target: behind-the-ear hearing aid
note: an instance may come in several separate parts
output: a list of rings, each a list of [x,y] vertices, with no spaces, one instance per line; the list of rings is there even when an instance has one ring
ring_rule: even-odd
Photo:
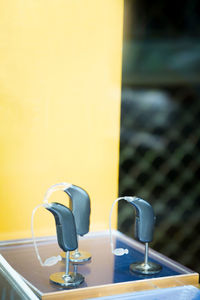
[[[76,228],[74,217],[71,210],[65,206],[59,203],[51,203],[46,209],[50,211],[54,216],[56,224],[57,237],[58,243],[60,247],[66,254],[66,272],[61,272],[55,273],[50,275],[50,280],[55,283],[64,287],[76,287],[84,281],[84,277],[79,273],[69,272],[69,255],[70,251],[76,250],[78,246]]]
[[[56,203],[52,202],[52,203],[45,207],[45,208],[53,214],[55,219],[57,236],[58,243],[61,249],[66,252],[67,251],[71,251],[75,250],[78,246],[77,240],[76,229],[74,218],[74,217],[70,209],[63,205],[59,203]]]
[[[126,202],[127,201],[135,207],[136,214],[135,215],[135,228],[134,226],[135,232],[135,238],[141,242],[145,243],[149,243],[153,240],[153,236],[155,219],[153,209],[151,205],[146,201],[140,198],[136,197],[125,197]]]
[[[112,253],[116,255],[121,255],[128,254],[128,249],[119,248],[117,249],[113,249],[113,244],[111,232],[111,217],[113,208],[115,204],[120,200],[125,200],[135,207],[136,212],[135,223],[135,238],[141,242],[145,243],[145,258],[144,262],[134,263],[130,265],[130,269],[135,272],[141,274],[154,274],[160,272],[161,266],[157,264],[152,262],[148,262],[148,243],[152,241],[153,237],[155,218],[152,206],[146,201],[137,197],[131,197],[127,196],[125,197],[121,197],[115,200],[112,206],[110,214],[110,220],[109,225],[110,233],[110,237]]]
[[[122,255],[127,254],[129,253],[128,249],[118,248],[114,249],[112,234],[111,224],[112,214],[114,207],[117,202],[121,200],[125,200],[123,199],[125,198],[121,197],[117,199],[112,203],[112,205],[109,216],[109,228],[110,240],[111,250],[114,255],[119,256],[124,256]]]
[[[32,212],[31,223],[31,229],[33,242],[36,254],[37,257],[39,261],[41,266],[45,267],[49,267],[55,265],[57,262],[62,260],[62,257],[60,255],[56,256],[55,256],[48,258],[43,262],[40,256],[36,241],[34,233],[34,217],[37,210],[42,207],[46,208],[50,207],[51,204],[45,203],[43,204],[41,204],[35,207]]]
[[[89,232],[90,218],[90,200],[89,196],[86,191],[79,187],[74,185],[71,185],[65,189],[64,192],[66,192],[70,198],[71,199],[70,206],[72,210],[74,216],[76,227],[77,234],[78,236],[82,236],[88,233]],[[85,262],[91,259],[91,254],[85,251],[79,251],[77,248],[75,251],[71,253],[70,257],[70,261],[76,263],[80,263]],[[61,256],[64,257],[64,255],[62,252]]]

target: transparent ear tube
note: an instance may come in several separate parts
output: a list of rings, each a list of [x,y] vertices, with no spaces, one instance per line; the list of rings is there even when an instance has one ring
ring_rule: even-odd
[[[48,258],[43,262],[39,253],[39,251],[37,245],[36,239],[34,233],[34,217],[37,210],[42,207],[46,208],[50,208],[51,206],[51,204],[45,203],[46,204],[41,204],[35,207],[32,212],[31,223],[31,230],[33,242],[36,254],[37,257],[39,261],[41,266],[45,267],[49,267],[54,265],[58,263],[57,262],[62,260],[62,257],[60,255],[56,256],[51,256],[53,257]]]
[[[46,192],[46,194],[45,194],[43,202],[46,203],[48,203],[48,200],[52,194],[53,193],[56,191],[60,190],[64,190],[63,191],[71,187],[72,185],[72,184],[64,182],[60,182],[62,183],[58,183],[53,185],[49,188],[48,189]]]
[[[113,202],[110,212],[109,219],[109,226],[110,242],[111,250],[114,255],[119,256],[124,256],[122,255],[127,254],[129,253],[128,249],[120,248],[118,248],[114,249],[112,233],[111,224],[113,210],[116,203],[121,200],[124,200],[124,197],[121,197],[117,199]]]

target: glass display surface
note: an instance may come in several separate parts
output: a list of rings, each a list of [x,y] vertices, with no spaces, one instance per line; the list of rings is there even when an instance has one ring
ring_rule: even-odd
[[[71,272],[77,267],[77,271],[85,277],[85,281],[81,284],[79,288],[90,287],[96,287],[106,285],[139,280],[150,278],[156,278],[168,276],[174,276],[184,274],[192,273],[192,271],[172,261],[150,249],[149,254],[149,261],[154,261],[162,265],[162,270],[159,274],[153,275],[140,276],[136,275],[129,270],[129,265],[134,262],[143,261],[144,259],[144,245],[126,237],[122,234],[115,231],[113,235],[114,245],[118,247],[128,248],[129,254],[124,256],[116,257],[111,253],[109,233],[105,232],[106,233],[89,234],[85,237],[79,239],[79,249],[85,251],[92,253],[92,259],[88,262],[74,267],[71,263],[70,268]],[[4,257],[18,273],[20,273],[29,285],[39,294],[43,294],[62,290],[62,288],[49,282],[49,277],[52,273],[61,272],[65,272],[65,262],[61,261],[56,265],[49,267],[42,267],[39,262],[38,262],[32,242],[0,247],[1,253]],[[51,256],[57,255],[61,252],[55,237],[52,237],[38,243],[40,254],[43,260]]]

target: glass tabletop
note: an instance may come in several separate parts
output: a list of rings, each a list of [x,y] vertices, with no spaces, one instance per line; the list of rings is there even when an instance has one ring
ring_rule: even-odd
[[[192,271],[149,249],[149,261],[153,261],[162,265],[162,269],[161,272],[155,275],[151,275],[139,276],[130,271],[129,267],[131,263],[145,260],[144,259],[144,245],[141,244],[129,238],[118,232],[114,232],[113,237],[114,245],[118,247],[128,248],[130,254],[118,257],[114,256],[111,252],[109,235],[108,232],[93,233],[79,239],[79,250],[90,252],[92,256],[91,260],[89,262],[77,265],[78,272],[84,276],[85,280],[80,286],[80,288],[89,287],[93,287],[124,282],[128,282],[150,278],[158,278],[168,276],[172,276],[191,273]],[[61,290],[62,288],[50,282],[49,277],[52,273],[59,272],[65,272],[65,262],[64,260],[53,266],[49,267],[42,267],[38,261],[34,249],[33,245],[30,241],[26,243],[22,242],[11,245],[6,245],[0,246],[0,252],[2,255],[9,263],[39,295],[46,293],[55,292]],[[55,236],[38,241],[38,245],[41,256],[43,260],[51,256],[57,256],[61,252]],[[74,271],[74,265],[70,264],[70,271]]]

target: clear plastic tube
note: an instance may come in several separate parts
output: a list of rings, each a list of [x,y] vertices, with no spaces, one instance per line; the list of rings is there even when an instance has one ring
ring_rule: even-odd
[[[45,194],[43,202],[46,203],[48,203],[48,200],[53,192],[60,190],[64,190],[72,186],[72,184],[64,182],[60,182],[62,183],[58,183],[53,185],[49,188],[48,189]]]
[[[121,198],[117,198],[113,203],[110,211],[109,218],[109,226],[110,242],[111,250],[114,255],[121,256],[125,254],[128,254],[129,253],[128,249],[118,248],[114,249],[112,233],[111,224],[112,215],[114,207],[117,202],[121,200],[126,200],[126,197],[119,197]]]
[[[40,256],[36,241],[36,239],[34,233],[34,217],[36,212],[40,207],[44,207],[46,208],[50,207],[50,204],[40,204],[34,208],[32,212],[31,223],[31,230],[33,242],[36,254],[37,257],[39,261],[41,266],[45,267],[46,266],[51,266],[56,264],[57,262],[62,260],[62,257],[60,255],[56,256],[55,256],[48,258],[43,262]]]

